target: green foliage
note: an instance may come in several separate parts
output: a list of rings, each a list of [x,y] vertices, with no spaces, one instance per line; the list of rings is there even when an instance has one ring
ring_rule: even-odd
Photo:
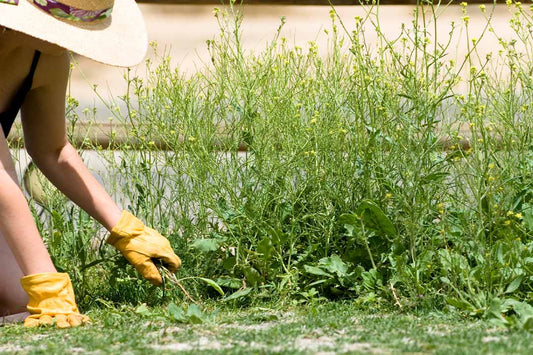
[[[191,304],[185,307],[180,307],[173,303],[168,304],[168,312],[170,319],[178,323],[191,324],[200,324],[204,323],[210,319],[209,315],[202,311],[201,307],[195,304]]]
[[[333,9],[331,27],[325,31],[329,41],[326,55],[320,55],[315,42],[305,49],[290,45],[282,35],[284,19],[271,42],[259,53],[247,53],[242,47],[239,9],[233,6],[214,12],[220,24],[220,35],[207,43],[212,61],[197,73],[187,77],[171,66],[169,57],[157,63],[147,61],[148,79],[128,78],[129,90],[123,97],[128,111],[116,115],[124,122],[133,124],[119,158],[100,152],[108,164],[108,180],[117,181],[114,194],[121,197],[123,205],[168,236],[184,263],[179,282],[159,291],[135,278],[135,272],[102,246],[86,248],[95,226],[63,202],[50,205],[42,227],[57,266],[79,276],[75,286],[83,295],[96,294],[103,299],[159,302],[179,298],[215,298],[240,305],[267,298],[309,303],[318,298],[357,298],[362,304],[387,304],[408,309],[444,307],[480,317],[492,317],[509,326],[509,313],[524,330],[532,323],[528,303],[533,301],[533,157],[530,140],[533,88],[531,52],[520,48],[532,48],[531,17],[518,3],[511,3],[513,39],[500,38],[500,49],[492,54],[481,54],[483,36],[498,35],[487,7],[480,10],[486,17],[486,28],[475,40],[469,36],[467,8],[463,7],[466,57],[450,52],[450,43],[463,41],[455,24],[447,38],[438,38],[433,29],[439,26],[437,5],[417,6],[411,25],[404,25],[395,38],[386,38],[380,29],[380,20],[375,6],[364,7],[368,13],[351,24],[340,23]],[[369,43],[364,33],[370,28],[377,34],[376,44]],[[174,317],[181,320],[189,311],[172,306]],[[141,143],[141,151],[126,149],[133,142]],[[101,279],[111,282],[112,287],[102,286]]]

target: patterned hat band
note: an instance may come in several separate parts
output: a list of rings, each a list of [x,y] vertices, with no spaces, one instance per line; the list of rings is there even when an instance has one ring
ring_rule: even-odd
[[[32,3],[37,7],[49,14],[60,19],[79,22],[90,22],[106,18],[110,16],[113,8],[112,7],[100,10],[86,10],[66,5],[55,0],[28,0],[28,2]],[[19,0],[0,0],[0,3],[5,3],[18,6]]]

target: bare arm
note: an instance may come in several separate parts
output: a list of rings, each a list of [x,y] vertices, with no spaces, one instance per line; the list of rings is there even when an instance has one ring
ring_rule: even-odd
[[[77,152],[67,140],[65,124],[65,97],[69,68],[69,62],[68,53],[58,56],[42,54],[34,81],[34,87],[28,95],[22,108],[22,119],[25,141],[28,152],[37,166],[52,183],[70,199],[107,228],[110,231],[118,221],[122,212],[101,185],[88,170]]]

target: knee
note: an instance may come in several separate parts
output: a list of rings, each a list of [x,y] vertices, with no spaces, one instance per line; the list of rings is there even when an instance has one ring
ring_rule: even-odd
[[[26,311],[26,306],[28,302],[28,297],[20,285],[17,287],[10,287],[8,290],[4,288],[0,289],[0,316],[4,316],[19,313]]]
[[[4,315],[24,312],[28,301],[28,296],[20,284],[20,279],[23,275],[23,274],[14,257],[3,235],[0,232],[0,270],[2,270],[0,274],[0,315]]]

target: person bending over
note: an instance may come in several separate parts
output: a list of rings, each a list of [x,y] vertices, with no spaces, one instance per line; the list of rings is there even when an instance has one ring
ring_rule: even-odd
[[[0,316],[12,320],[24,318],[24,326],[35,326],[43,324],[54,324],[58,327],[78,326],[89,321],[78,309],[68,274],[57,272],[42,240],[18,180],[6,139],[16,115],[20,111],[26,149],[35,164],[52,183],[69,198],[104,226],[110,233],[107,242],[117,248],[143,277],[155,285],[161,285],[162,278],[152,260],[160,260],[170,271],[176,272],[182,264],[166,239],[154,230],[147,227],[131,213],[121,210],[87,169],[77,152],[66,138],[65,99],[70,66],[68,50],[106,64],[128,67],[140,63],[146,53],[147,38],[141,14],[134,0],[0,0],[0,250]]]

